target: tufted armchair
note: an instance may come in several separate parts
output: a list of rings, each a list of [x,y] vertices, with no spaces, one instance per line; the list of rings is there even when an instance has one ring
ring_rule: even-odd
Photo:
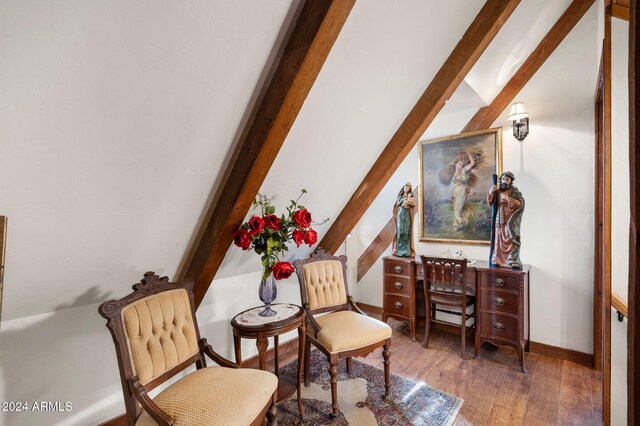
[[[387,324],[367,316],[355,303],[349,294],[346,276],[346,256],[334,257],[319,247],[308,259],[294,262],[300,286],[302,303],[309,323],[305,351],[304,370],[305,386],[310,386],[309,367],[310,356],[309,347],[311,343],[327,356],[330,366],[329,371],[331,379],[332,415],[338,415],[337,388],[337,363],[342,359],[346,358],[348,373],[351,373],[352,357],[366,356],[378,347],[384,346],[383,352],[385,381],[385,391],[383,398],[389,395],[390,383],[390,349],[392,330]]]
[[[133,292],[124,298],[103,303],[99,308],[99,313],[105,318],[115,344],[125,402],[128,425],[200,425],[204,426],[253,425],[263,424],[266,415],[270,425],[275,423],[277,379],[272,373],[253,369],[239,369],[238,365],[223,358],[199,335],[193,300],[193,282],[190,278],[179,283],[169,283],[167,277],[160,277],[149,271],[138,284],[133,285]],[[152,399],[147,393],[195,363],[196,369],[173,383]],[[207,368],[204,354],[221,366]]]

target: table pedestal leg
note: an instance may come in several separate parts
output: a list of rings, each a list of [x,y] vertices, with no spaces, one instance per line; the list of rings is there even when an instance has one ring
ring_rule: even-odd
[[[298,329],[299,346],[298,355],[297,380],[297,387],[298,407],[301,420],[304,420],[304,415],[302,406],[302,402],[301,387],[304,359],[306,336],[306,327],[304,321]]]
[[[259,333],[256,343],[257,348],[259,357],[259,370],[266,370],[266,353],[268,346],[268,338],[265,336]]]
[[[237,364],[241,366],[242,365],[241,344],[241,339],[239,336],[235,335],[233,337],[234,342],[234,346],[235,358]]]

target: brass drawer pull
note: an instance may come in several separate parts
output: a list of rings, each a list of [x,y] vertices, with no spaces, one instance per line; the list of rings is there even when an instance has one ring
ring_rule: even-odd
[[[395,288],[399,290],[403,288],[403,284],[399,282],[395,282],[394,285]]]
[[[399,310],[401,310],[403,308],[403,304],[400,302],[395,302],[394,305],[395,308]]]
[[[396,265],[396,267],[395,265],[393,269],[394,271],[394,272],[398,273],[402,273],[403,271],[403,270],[402,266]]]
[[[505,304],[505,300],[503,298],[497,297],[493,299],[494,304],[498,306],[504,306]]]
[[[505,327],[504,326],[501,322],[494,322],[493,325],[494,329],[498,330],[499,331],[504,331]]]
[[[495,286],[499,287],[503,287],[505,283],[503,279],[499,278],[496,278],[494,281]]]

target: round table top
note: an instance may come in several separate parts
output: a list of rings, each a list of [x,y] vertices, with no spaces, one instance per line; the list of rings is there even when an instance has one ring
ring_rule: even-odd
[[[249,309],[238,314],[231,321],[232,326],[237,327],[257,327],[281,322],[288,323],[286,320],[294,320],[299,318],[304,312],[299,306],[291,304],[284,303],[282,304],[272,304],[271,307],[277,314],[269,317],[259,316],[259,312],[264,311],[264,306]]]

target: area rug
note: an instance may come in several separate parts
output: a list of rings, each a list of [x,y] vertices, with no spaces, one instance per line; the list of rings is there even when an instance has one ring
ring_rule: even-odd
[[[297,406],[297,394],[279,406],[277,425],[358,425],[389,425],[400,426],[431,425],[452,425],[463,402],[462,399],[430,387],[423,383],[396,375],[391,373],[391,390],[389,398],[385,401],[381,397],[384,392],[384,374],[382,370],[354,359],[351,375],[347,374],[345,360],[339,364],[338,381],[338,399],[340,414],[334,418],[330,418],[331,404],[330,377],[328,371],[329,364],[321,352],[314,349],[311,353],[311,385],[308,389],[302,385],[302,398],[305,421],[301,422]],[[293,360],[280,368],[280,374],[295,378],[297,369],[297,360]]]

